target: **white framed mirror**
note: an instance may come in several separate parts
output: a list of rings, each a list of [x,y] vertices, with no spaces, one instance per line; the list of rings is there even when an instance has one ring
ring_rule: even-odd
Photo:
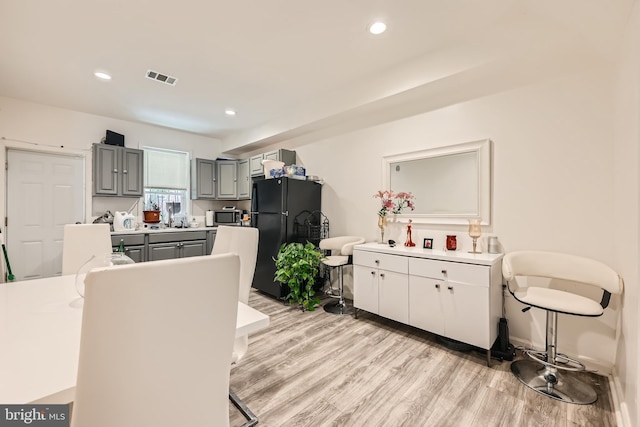
[[[491,221],[491,158],[492,152],[490,139],[482,140],[406,153],[384,156],[383,161],[383,182],[384,188],[397,192],[401,191],[414,193],[415,210],[396,216],[401,220],[410,218],[417,223],[446,224],[466,224],[469,218],[480,218],[483,225],[489,225]]]

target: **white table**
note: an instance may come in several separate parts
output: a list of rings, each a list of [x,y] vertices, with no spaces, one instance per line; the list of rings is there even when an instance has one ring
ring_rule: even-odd
[[[67,403],[73,400],[73,393],[76,381],[82,314],[82,300],[75,290],[75,275],[64,276],[26,281],[0,284],[0,404],[22,404],[34,402],[49,403]],[[239,302],[236,329],[236,336],[244,336],[265,328],[270,324],[268,316],[244,304]]]

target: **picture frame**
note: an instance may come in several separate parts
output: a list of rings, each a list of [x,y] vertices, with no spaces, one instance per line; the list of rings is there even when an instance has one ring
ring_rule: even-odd
[[[426,249],[433,249],[433,238],[424,238],[423,244],[423,248]]]

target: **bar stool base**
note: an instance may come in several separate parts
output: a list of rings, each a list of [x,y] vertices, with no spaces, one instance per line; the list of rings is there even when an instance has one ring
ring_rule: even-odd
[[[353,314],[354,310],[351,305],[347,305],[346,300],[341,301],[333,301],[328,303],[324,305],[324,310],[329,313],[342,315],[345,314]]]
[[[523,384],[537,392],[545,395],[554,399],[569,403],[580,404],[584,405],[594,403],[597,399],[597,395],[594,389],[589,385],[575,378],[570,374],[558,372],[554,373],[544,366],[532,360],[518,360],[511,363],[511,371]]]

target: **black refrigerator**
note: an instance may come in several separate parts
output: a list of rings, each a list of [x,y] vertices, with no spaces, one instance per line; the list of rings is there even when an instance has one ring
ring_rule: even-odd
[[[259,180],[253,183],[251,205],[251,225],[259,229],[259,239],[256,268],[252,287],[281,300],[288,293],[288,289],[273,280],[276,271],[274,259],[283,243],[298,242],[305,243],[305,236],[301,235],[299,226],[306,216],[321,210],[321,184],[312,181],[300,180],[285,177]]]

